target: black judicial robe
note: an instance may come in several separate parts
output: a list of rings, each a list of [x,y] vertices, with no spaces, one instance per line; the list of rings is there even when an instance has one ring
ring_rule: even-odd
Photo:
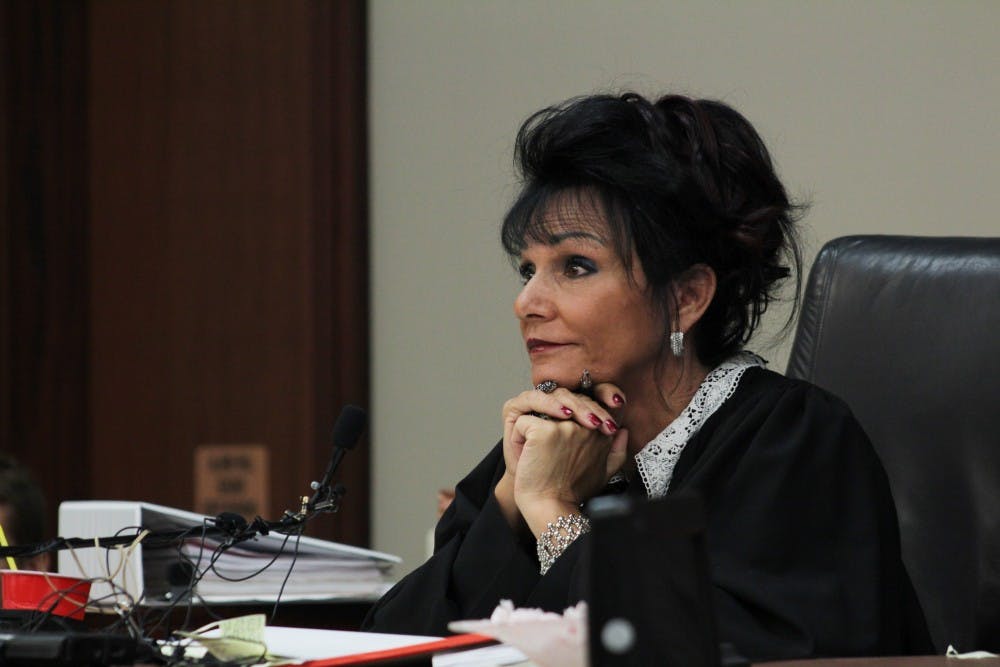
[[[880,655],[933,652],[923,616],[901,560],[896,514],[886,475],[866,435],[843,402],[815,386],[759,368],[747,369],[733,395],[703,425],[686,446],[674,471],[669,493],[693,488],[705,499],[707,514],[706,536],[720,639],[731,643],[744,655],[753,660],[815,656]],[[457,486],[455,499],[436,527],[434,556],[397,584],[373,607],[362,628],[382,632],[443,635],[450,620],[489,617],[500,599],[510,599],[519,607],[536,607],[559,612],[583,598],[586,575],[580,559],[589,535],[580,538],[564,552],[545,576],[540,576],[534,541],[517,537],[505,522],[492,491],[505,470],[501,444],[496,446]],[[636,573],[636,596],[641,595],[642,579],[657,573]]]

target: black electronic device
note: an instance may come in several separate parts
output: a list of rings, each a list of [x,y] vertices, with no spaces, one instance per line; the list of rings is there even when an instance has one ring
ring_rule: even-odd
[[[138,661],[153,662],[156,656],[151,646],[122,634],[74,632],[38,632],[34,633],[0,633],[0,666],[15,665],[26,667],[38,666],[57,667],[65,666],[84,667],[103,665],[131,665]]]
[[[635,667],[653,665],[660,667],[719,667],[721,662],[704,539],[705,518],[702,504],[696,496],[680,495],[649,501],[622,495],[595,498],[586,506],[592,522],[590,565],[589,623],[590,663],[593,667]]]

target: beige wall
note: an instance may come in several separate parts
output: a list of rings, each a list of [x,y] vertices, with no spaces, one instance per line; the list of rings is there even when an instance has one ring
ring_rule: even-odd
[[[454,484],[498,439],[501,402],[527,385],[528,372],[510,305],[519,284],[499,250],[496,227],[514,191],[510,144],[520,122],[543,105],[584,93],[631,88],[650,94],[666,90],[720,98],[736,106],[754,122],[770,147],[789,190],[814,202],[804,230],[808,257],[827,239],[850,233],[1000,235],[1000,134],[997,123],[1000,106],[1000,3],[993,1],[763,2],[372,0],[370,17],[371,189],[373,322],[373,546],[404,556],[402,573],[422,562],[425,532],[434,523],[434,490]],[[787,355],[787,342],[770,349],[757,345],[781,369]]]

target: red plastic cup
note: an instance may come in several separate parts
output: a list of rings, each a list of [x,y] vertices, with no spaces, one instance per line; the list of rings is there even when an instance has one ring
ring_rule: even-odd
[[[6,610],[31,610],[49,613],[78,620],[83,620],[91,586],[89,580],[43,572],[20,570],[1,570],[0,575],[0,607]]]

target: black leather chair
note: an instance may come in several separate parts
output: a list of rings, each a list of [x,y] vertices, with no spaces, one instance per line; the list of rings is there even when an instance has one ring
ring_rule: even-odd
[[[810,273],[787,373],[830,390],[846,400],[868,433],[888,473],[899,515],[904,559],[925,612],[935,645],[942,653],[949,643],[964,651],[978,649],[1000,651],[1000,238],[931,238],[895,236],[853,236],[833,240],[822,248]]]

